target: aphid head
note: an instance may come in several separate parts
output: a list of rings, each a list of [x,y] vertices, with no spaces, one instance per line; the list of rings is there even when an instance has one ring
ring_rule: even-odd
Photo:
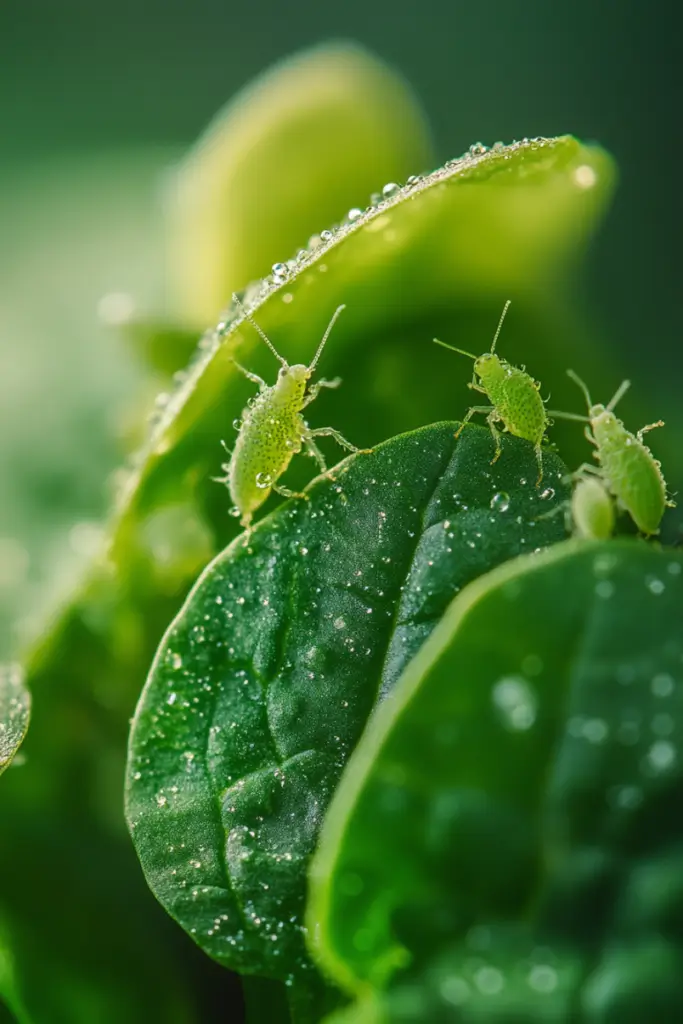
[[[290,366],[286,364],[281,367],[278,376],[280,380],[288,376],[292,381],[301,382],[305,382],[309,380],[312,375],[312,368],[302,364],[297,364]]]
[[[585,396],[588,412],[588,416],[591,421],[600,418],[605,419],[605,413],[610,421],[616,421],[616,417],[613,413],[614,408],[626,392],[630,386],[630,381],[624,380],[619,387],[606,407],[603,403],[593,403],[587,386],[584,382],[572,369],[566,371],[568,375],[580,388]]]
[[[474,371],[480,378],[484,379],[502,375],[503,367],[500,358],[492,352],[488,352],[475,359],[474,366]]]
[[[452,350],[474,360],[474,372],[480,377],[491,377],[491,375],[499,376],[499,370],[502,371],[502,365],[500,360],[495,354],[495,347],[508,309],[512,300],[507,300],[500,318],[493,340],[490,351],[478,357],[467,351],[447,344],[434,337],[434,342],[444,347]]]

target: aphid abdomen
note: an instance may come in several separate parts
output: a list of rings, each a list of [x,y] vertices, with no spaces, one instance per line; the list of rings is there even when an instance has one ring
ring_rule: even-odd
[[[545,432],[547,421],[546,412],[542,399],[533,379],[519,370],[510,374],[505,383],[508,396],[507,400],[508,430],[515,435],[530,441],[536,444],[540,444]]]
[[[254,512],[268,497],[273,485],[286,470],[294,454],[301,450],[302,419],[289,403],[283,406],[273,400],[275,388],[270,388],[256,396],[252,406],[245,411],[241,429],[234,448],[228,471],[228,484],[231,498],[241,514],[243,525],[248,525]]]
[[[499,416],[509,433],[532,442],[536,445],[540,444],[545,432],[547,420],[544,404],[534,381],[529,375],[515,367],[504,364],[505,370],[504,376],[484,381],[487,393]]]
[[[649,449],[612,417],[597,417],[592,424],[594,437],[598,445],[598,455],[605,480],[621,506],[629,513],[639,530],[646,535],[657,533],[666,505],[666,487],[660,470]]]

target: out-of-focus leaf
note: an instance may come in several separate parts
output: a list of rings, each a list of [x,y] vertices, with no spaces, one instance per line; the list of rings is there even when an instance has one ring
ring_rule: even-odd
[[[232,292],[268,273],[274,261],[290,253],[333,220],[340,220],[347,210],[380,184],[432,166],[433,156],[425,118],[408,86],[399,75],[360,47],[350,44],[327,44],[281,62],[247,87],[220,112],[169,182],[167,207],[169,226],[171,312],[198,332],[216,322]]]
[[[134,720],[127,777],[127,816],[149,885],[166,908],[213,958],[242,971],[289,979],[308,969],[302,933],[306,869],[325,808],[342,768],[376,702],[390,691],[401,670],[427,637],[454,594],[470,580],[517,553],[551,543],[563,535],[562,516],[539,518],[567,495],[560,481],[565,468],[554,455],[545,453],[545,489],[537,489],[533,445],[506,437],[501,458],[492,466],[493,444],[488,429],[470,426],[456,443],[453,424],[438,424],[386,442],[372,454],[351,457],[329,478],[322,477],[310,491],[310,501],[289,502],[257,527],[247,547],[238,539],[206,570],[162,642]]]
[[[35,1024],[25,1008],[18,986],[14,968],[14,960],[7,935],[0,920],[0,1024]]]
[[[29,724],[30,712],[30,695],[24,684],[23,672],[18,665],[0,666],[0,775],[7,768],[22,742]]]
[[[637,542],[571,543],[501,567],[467,588],[453,603],[370,724],[335,795],[312,867],[308,927],[324,968],[340,984],[357,993],[384,986],[401,969],[384,1021],[405,1021],[408,1005],[422,1021],[613,1021],[676,1020],[683,996],[683,886],[680,881],[683,823],[675,812],[683,791],[681,732],[683,725],[683,557]]]
[[[169,323],[146,319],[130,318],[119,325],[123,338],[129,343],[130,347],[143,362],[152,369],[168,377],[181,372],[190,360],[197,346],[199,335],[197,330],[182,327]]]

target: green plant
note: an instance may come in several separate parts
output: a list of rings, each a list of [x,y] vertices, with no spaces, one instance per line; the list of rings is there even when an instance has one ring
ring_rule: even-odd
[[[126,329],[164,387],[146,440],[120,489],[103,550],[78,590],[26,657],[35,710],[23,767],[0,782],[0,817],[13,841],[0,846],[0,916],[6,958],[0,957],[0,994],[19,1022],[200,1021],[208,960],[192,959],[180,931],[145,889],[122,818],[120,785],[130,720],[148,670],[131,731],[125,784],[127,819],[150,889],[208,957],[243,974],[247,1014],[252,1021],[387,1020],[612,1020],[645,1005],[662,1021],[677,1005],[680,922],[676,822],[663,812],[678,786],[680,557],[642,541],[566,542],[563,516],[568,468],[585,459],[580,431],[551,427],[563,458],[545,446],[540,488],[533,443],[505,435],[499,460],[488,429],[453,422],[466,410],[466,367],[454,361],[446,375],[433,335],[484,347],[504,299],[515,300],[506,327],[506,355],[552,387],[558,405],[572,407],[563,369],[571,362],[598,388],[609,388],[615,360],[578,316],[571,274],[610,195],[613,169],[604,151],[566,136],[472,149],[432,173],[409,177],[432,161],[427,130],[403,83],[362,51],[339,47],[315,51],[275,71],[233,105],[181,167],[169,201],[173,307]],[[374,452],[351,457],[313,484],[300,458],[285,479],[309,498],[266,507],[245,546],[216,474],[249,393],[232,357],[267,377],[273,360],[244,317],[244,305],[291,364],[303,361],[339,304],[347,304],[326,358],[345,388],[319,396],[321,415]],[[236,289],[240,298],[221,315],[220,305]],[[66,921],[54,949],[55,920]],[[199,329],[216,322],[192,350]],[[623,971],[631,951],[639,969]]]

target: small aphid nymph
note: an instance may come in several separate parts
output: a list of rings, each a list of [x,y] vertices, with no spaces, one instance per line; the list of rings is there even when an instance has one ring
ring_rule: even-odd
[[[489,352],[477,357],[471,353],[447,344],[435,338],[436,343],[474,360],[474,378],[468,385],[471,389],[486,395],[491,402],[490,406],[474,406],[469,409],[456,433],[456,438],[473,415],[479,413],[485,414],[496,448],[492,464],[501,456],[500,434],[495,424],[501,421],[505,431],[533,443],[539,471],[536,486],[543,480],[542,450],[541,446],[548,424],[548,417],[543,400],[539,394],[540,384],[522,369],[514,366],[495,354],[495,347],[510,303],[509,299],[505,305]]]
[[[339,378],[330,381],[323,379],[308,385],[335,322],[346,306],[339,306],[332,317],[310,365],[296,364],[291,366],[279,354],[265,333],[242,306],[237,297],[233,296],[235,303],[280,363],[277,382],[272,386],[234,361],[237,368],[251,381],[259,386],[259,392],[243,412],[238,436],[229,461],[222,466],[226,475],[218,480],[227,485],[241,524],[246,530],[245,545],[249,539],[253,514],[265,501],[272,490],[286,497],[309,498],[306,494],[295,492],[278,483],[293,457],[306,445],[309,454],[314,457],[323,473],[328,472],[325,460],[314,439],[320,436],[330,436],[348,450],[355,453],[361,451],[349,442],[336,430],[330,427],[311,429],[301,415],[302,410],[316,398],[322,388],[337,388],[341,382]]]
[[[574,536],[585,539],[606,540],[610,538],[613,532],[615,523],[614,502],[607,488],[601,479],[592,474],[583,476],[576,481],[569,504],[571,523]]]
[[[614,413],[614,409],[629,387],[631,382],[624,380],[607,406],[593,402],[586,384],[570,369],[567,374],[582,389],[587,405],[587,416],[552,411],[549,415],[559,418],[575,420],[586,423],[585,436],[595,447],[594,457],[599,463],[599,467],[589,463],[583,464],[575,475],[578,479],[591,475],[599,477],[616,500],[619,507],[627,511],[640,531],[647,536],[658,533],[661,520],[666,506],[673,507],[674,503],[667,498],[666,484],[658,462],[643,442],[643,435],[648,431],[664,425],[662,420],[645,426],[634,435],[626,429],[623,423]]]

